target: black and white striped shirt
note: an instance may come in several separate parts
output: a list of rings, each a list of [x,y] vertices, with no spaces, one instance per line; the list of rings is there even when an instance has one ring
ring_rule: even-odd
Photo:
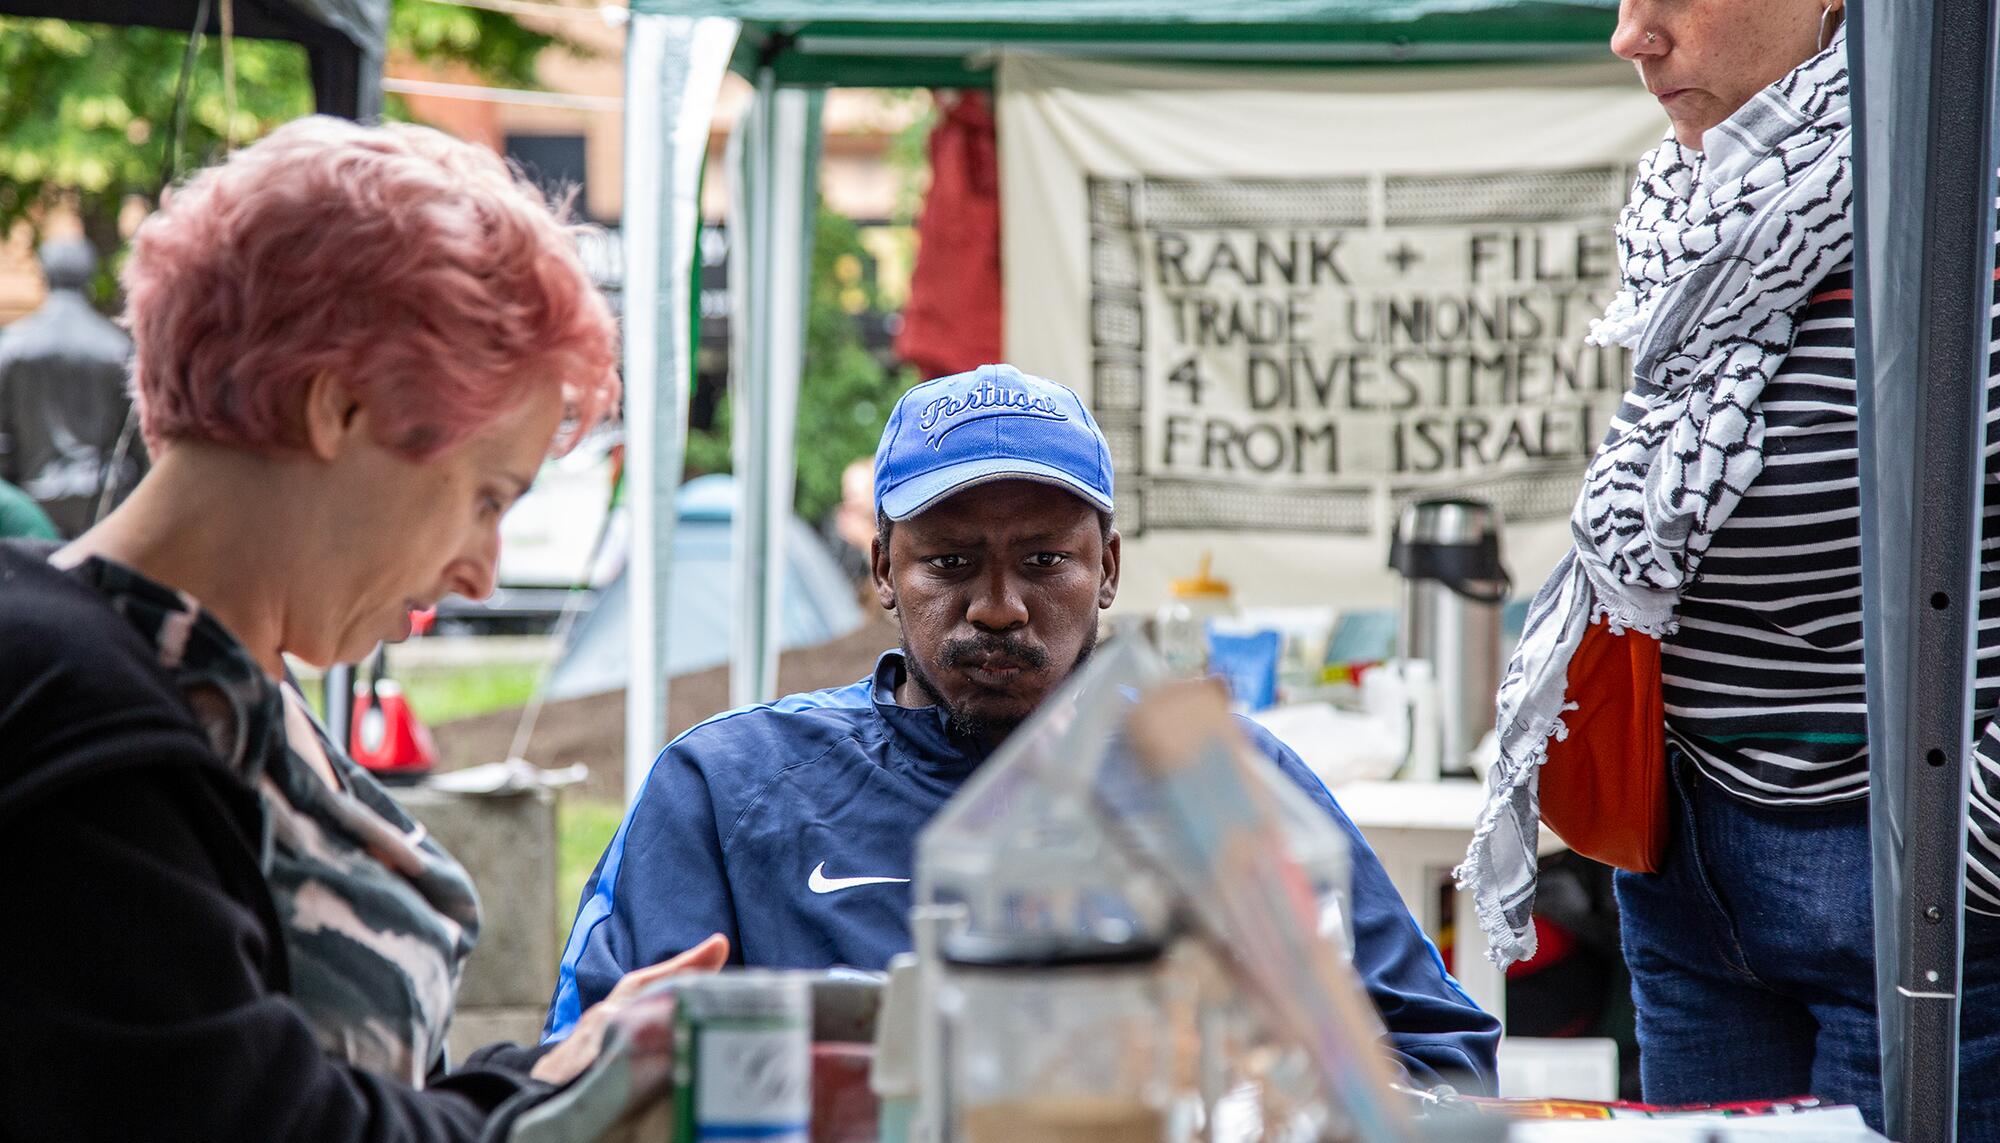
[[[1688,753],[1703,774],[1737,797],[1768,806],[1812,806],[1864,798],[1869,785],[1863,661],[1852,264],[1837,268],[1811,296],[1791,352],[1762,393],[1765,463],[1761,474],[1713,540],[1680,606],[1680,629],[1662,645],[1663,694],[1669,739]],[[1974,764],[1967,906],[2000,915],[2000,648],[2000,488],[2000,427],[1990,411],[1986,423],[1986,501],[1982,529]],[[1998,376],[1988,386],[1989,408],[2000,383]]]

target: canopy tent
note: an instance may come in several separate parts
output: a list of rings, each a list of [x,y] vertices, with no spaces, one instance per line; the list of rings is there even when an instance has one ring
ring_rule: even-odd
[[[627,83],[627,379],[637,587],[627,731],[627,794],[636,794],[664,732],[663,622],[664,560],[685,433],[698,184],[718,86],[731,68],[751,79],[760,98],[742,154],[737,227],[755,252],[738,290],[762,303],[742,324],[733,370],[740,411],[737,428],[745,507],[737,516],[743,589],[731,696],[742,703],[774,697],[777,532],[789,509],[806,249],[795,218],[813,198],[811,89],[834,85],[990,86],[999,52],[1031,52],[1114,59],[1287,66],[1571,58],[1599,56],[1616,19],[1614,0],[1124,0],[633,0]],[[1976,589],[1986,329],[1991,293],[1995,16],[1980,0],[1952,0],[1934,14],[1925,0],[1855,0],[1854,62],[1862,201],[1858,214],[1867,652],[1875,826],[1878,959],[1889,1126],[1898,1139],[1952,1139],[1971,661]],[[1924,170],[1920,189],[1899,181]]]
[[[665,732],[664,615],[654,602],[666,598],[664,546],[671,543],[673,495],[684,456],[688,386],[661,380],[691,377],[694,248],[699,219],[697,192],[719,85],[731,68],[750,79],[759,96],[734,153],[741,159],[733,232],[750,258],[735,291],[748,305],[737,324],[732,365],[739,483],[744,495],[738,550],[743,578],[731,699],[744,704],[775,697],[776,547],[792,494],[796,390],[802,342],[810,228],[796,224],[815,198],[816,91],[828,86],[991,86],[999,52],[1034,52],[1138,60],[1285,66],[1586,58],[1600,55],[1615,21],[1616,0],[1248,0],[1229,6],[1190,0],[634,0],[627,48],[625,257],[628,269],[625,367],[634,539],[633,683],[627,705],[627,791],[636,795]]]
[[[317,111],[352,119],[374,119],[381,107],[381,75],[390,0],[235,0],[232,32],[241,37],[298,42],[307,52]],[[219,6],[214,0],[0,0],[0,15],[64,19],[70,21],[159,28],[186,33],[192,30],[199,14],[204,13],[206,33],[221,33]]]
[[[1262,64],[1535,58],[1601,53],[1617,5],[1584,0],[1255,0],[1226,5],[1187,0],[949,0],[943,3],[911,3],[906,0],[714,0],[637,0],[635,10],[672,15],[728,17],[743,24],[732,66],[747,76],[768,67],[780,85],[991,87],[993,54],[1000,51],[1063,53],[1102,58]]]

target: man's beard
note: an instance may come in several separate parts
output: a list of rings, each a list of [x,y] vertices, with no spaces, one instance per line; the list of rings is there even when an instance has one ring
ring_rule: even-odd
[[[954,706],[929,676],[912,650],[906,632],[900,639],[905,668],[920,690],[946,715],[948,729],[954,735],[995,747],[1032,714],[1032,710],[1019,717],[997,717],[983,716]],[[1046,652],[1004,635],[948,640],[940,649],[939,657],[942,667],[966,666],[988,655],[1006,656],[1036,670],[1044,668],[1049,660]],[[1092,623],[1087,630],[1084,642],[1066,674],[1065,679],[1084,663],[1093,652],[1097,639],[1096,624]]]

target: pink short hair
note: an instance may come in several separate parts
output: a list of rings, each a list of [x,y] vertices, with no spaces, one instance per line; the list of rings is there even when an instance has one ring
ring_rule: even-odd
[[[422,460],[469,437],[541,385],[562,385],[568,406],[566,441],[597,422],[618,397],[616,330],[609,308],[581,263],[566,210],[518,178],[491,152],[430,129],[405,125],[368,127],[313,116],[292,122],[174,190],[140,228],[122,275],[135,347],[135,396],[148,446],[186,438],[274,452],[303,444],[298,404],[309,380],[325,372],[351,388],[381,422],[380,444]]]

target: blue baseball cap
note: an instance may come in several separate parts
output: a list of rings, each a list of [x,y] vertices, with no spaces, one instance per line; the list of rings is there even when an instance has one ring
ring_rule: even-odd
[[[1108,443],[1080,397],[1069,388],[1001,364],[926,382],[904,393],[889,417],[875,459],[875,505],[891,521],[907,520],[948,497],[978,484],[1005,479],[1024,479],[1060,486],[1107,513],[1113,510],[1112,465]]]

